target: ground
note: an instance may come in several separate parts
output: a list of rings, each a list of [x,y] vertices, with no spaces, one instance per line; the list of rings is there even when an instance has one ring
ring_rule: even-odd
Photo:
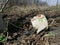
[[[10,33],[14,33],[14,35],[11,36],[15,39],[13,39],[7,42],[6,45],[18,45],[19,44],[19,45],[60,45],[60,13],[59,10],[56,9],[56,7],[55,8],[53,7],[53,8],[49,8],[47,9],[47,8],[46,9],[41,9],[40,8],[39,9],[37,8],[36,7],[32,9],[32,8],[28,8],[26,9],[26,7],[24,7],[24,9],[20,8],[18,6],[16,7],[16,6],[13,7],[10,9],[5,10],[5,12],[4,12],[5,14],[4,15],[7,15],[7,17],[11,18],[10,22],[9,22],[10,24],[9,24],[9,27],[8,27],[11,32],[13,30],[13,32]],[[36,30],[32,28],[31,24],[30,24],[30,18],[38,14],[38,13],[41,13],[44,14],[47,18],[49,23],[49,29],[48,29],[49,31],[43,31],[37,35],[33,30]],[[14,38],[14,35],[17,33],[14,33],[14,31],[18,32],[17,36],[15,36],[17,39]],[[52,18],[54,21],[51,21]],[[17,8],[14,10],[14,8]],[[19,27],[21,27],[20,29]],[[49,35],[47,35],[48,33]],[[23,11],[23,14],[22,14]],[[15,25],[12,25],[15,24]],[[15,31],[18,30],[18,31]],[[20,30],[20,33],[19,30]],[[29,10],[27,11],[27,10]],[[14,12],[14,11],[16,11]],[[16,13],[16,12],[18,12]],[[32,15],[34,15],[32,16]],[[21,23],[21,22],[23,22]],[[53,22],[51,23],[51,22]],[[17,27],[18,26],[18,28]],[[59,8],[58,8],[59,9]],[[11,10],[12,9],[12,10]],[[31,10],[30,9],[31,9]],[[13,12],[13,13],[12,12]],[[5,19],[5,18],[4,18]],[[15,27],[14,26],[15,26]],[[16,29],[17,28],[17,29]],[[46,35],[46,36],[45,35]]]

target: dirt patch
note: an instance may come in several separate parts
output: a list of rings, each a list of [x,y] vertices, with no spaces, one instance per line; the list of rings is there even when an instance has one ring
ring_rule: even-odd
[[[59,15],[60,14],[59,11],[54,11],[54,10],[51,11],[51,10],[48,10],[48,11],[47,10],[40,10],[40,9],[39,10],[35,10],[35,9],[29,10],[29,11],[27,11],[27,14],[25,9],[21,11],[21,9],[17,7],[15,7],[16,9],[13,9],[13,12],[10,9],[9,12],[6,11],[4,12],[5,13],[3,18],[4,18],[4,21],[7,21],[7,19],[9,19],[9,23],[8,23],[8,31],[9,33],[8,34],[12,38],[7,40],[7,44],[6,45],[11,44],[11,45],[14,45],[15,44],[15,45],[57,45],[60,44],[59,42],[60,42],[59,40],[60,40],[60,37],[59,34],[60,34],[60,26],[59,25],[60,25],[59,19],[60,20],[60,15]],[[40,32],[39,34],[36,34],[36,29],[35,29],[32,27],[32,24],[31,24],[30,19],[34,16],[40,13],[45,14],[50,24],[50,19],[52,18],[52,19],[54,19],[54,21],[53,24],[51,24],[51,26],[50,25],[48,31],[47,30],[44,31],[44,30]],[[54,37],[51,36],[50,38],[48,35],[47,37],[44,37],[44,35],[52,31],[56,36]],[[15,11],[17,11],[15,12]],[[17,10],[18,9],[18,10]],[[25,10],[25,11],[24,11]],[[7,12],[7,13],[6,13]]]

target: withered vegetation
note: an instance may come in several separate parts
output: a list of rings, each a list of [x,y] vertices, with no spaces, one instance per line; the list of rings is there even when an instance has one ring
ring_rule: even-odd
[[[56,38],[52,36],[44,36],[44,35],[49,33],[49,31],[55,32],[56,33],[57,30],[60,29],[60,28],[56,29],[57,27],[59,27],[60,24],[60,21],[59,20],[60,20],[60,12],[58,10],[52,9],[51,8],[46,8],[44,9],[44,8],[41,8],[36,6],[34,8],[33,6],[27,6],[27,7],[19,7],[19,6],[14,6],[4,10],[4,17],[3,18],[4,18],[5,22],[7,21],[7,19],[9,19],[9,22],[8,22],[8,42],[7,42],[7,45],[11,44],[12,41],[12,44],[18,45],[19,43],[20,45],[59,45],[57,44],[59,41],[58,41],[58,38]],[[33,28],[31,23],[30,20],[32,17],[34,17],[35,15],[41,14],[41,13],[44,14],[46,16],[49,22],[50,27],[49,27],[49,30],[46,30],[45,31],[44,30],[38,34],[36,34],[36,29]],[[51,22],[51,19],[54,20],[53,24],[50,25]],[[56,40],[53,39],[56,39]],[[56,36],[57,37],[57,35]],[[11,41],[9,42],[9,41]],[[58,33],[59,34],[59,33]],[[60,38],[60,37],[59,38]],[[57,41],[56,40],[57,40]],[[52,42],[51,42],[52,41]],[[17,42],[18,42],[18,43]],[[16,43],[17,43],[17,44]]]

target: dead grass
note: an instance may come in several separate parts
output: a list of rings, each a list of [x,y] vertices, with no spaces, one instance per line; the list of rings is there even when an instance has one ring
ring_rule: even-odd
[[[7,15],[25,15],[34,11],[39,11],[39,12],[51,17],[51,16],[54,16],[55,17],[56,15],[59,15],[60,13],[56,8],[53,7],[47,8],[48,9],[44,8],[44,7],[42,8],[42,7],[37,7],[37,6],[26,6],[26,7],[14,6],[7,9],[4,11],[5,14],[7,14]],[[44,45],[49,45],[49,42],[48,42],[49,40],[48,40],[50,37],[45,37],[44,41],[41,41],[39,40],[40,39],[40,37],[36,35],[36,37],[33,37],[33,35],[30,37],[29,38],[36,38],[34,40],[36,40],[36,43],[38,43],[36,45],[38,45],[38,44],[40,45],[39,43],[41,43],[41,45],[45,44]],[[52,42],[53,44],[50,45],[58,45]],[[25,43],[25,40],[22,40],[22,42],[24,42]],[[26,20],[24,22],[27,21]],[[23,36],[22,38],[24,38]],[[51,42],[52,40],[50,41]],[[32,14],[33,15],[33,14]],[[54,15],[55,15],[55,16]],[[17,16],[16,16],[17,17]],[[27,37],[28,38],[28,37]],[[38,40],[39,40],[39,41]],[[34,43],[34,42],[33,42]],[[44,42],[44,43],[43,43]]]
[[[34,5],[28,6],[15,6],[17,5],[10,7],[11,8],[4,9],[4,14],[13,15],[17,14],[18,15],[22,13],[25,14],[27,14],[33,11],[45,10],[47,7],[48,6],[38,6]]]
[[[34,5],[28,6],[15,6],[17,5],[13,6],[9,8],[4,10],[5,13],[8,12],[6,13],[10,12],[8,13],[12,12],[10,13],[14,12],[12,13],[17,12],[18,13],[22,11],[26,13],[29,11],[34,9],[35,10],[51,10],[58,11],[56,10],[60,11],[60,6],[56,7],[58,6],[46,7],[48,6],[38,6]]]

